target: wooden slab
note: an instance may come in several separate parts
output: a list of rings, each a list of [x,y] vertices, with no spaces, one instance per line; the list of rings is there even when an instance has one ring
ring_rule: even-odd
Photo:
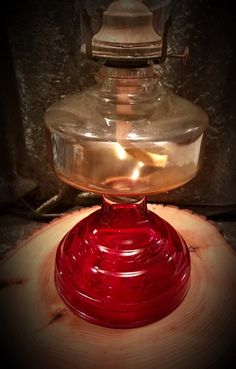
[[[119,369],[155,369],[201,369],[216,365],[222,356],[226,359],[233,342],[235,334],[236,294],[236,257],[214,225],[203,218],[190,212],[173,207],[149,204],[149,208],[171,223],[182,235],[188,244],[191,254],[191,285],[189,293],[181,305],[172,313],[161,321],[144,327],[132,329],[113,329],[96,326],[81,319],[69,311],[58,295],[54,285],[53,275],[56,247],[63,236],[73,225],[96,209],[97,207],[83,209],[60,218],[36,232],[1,263],[0,272],[0,297],[1,301],[0,320],[2,324],[1,336],[17,363],[17,368],[64,369]]]

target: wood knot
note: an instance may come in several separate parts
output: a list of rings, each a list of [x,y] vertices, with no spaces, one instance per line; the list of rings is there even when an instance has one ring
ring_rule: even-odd
[[[56,309],[51,313],[50,314],[51,318],[47,324],[47,325],[51,325],[51,324],[56,322],[63,318],[66,314],[67,309],[64,307],[59,307]]]
[[[188,246],[189,252],[196,253],[198,252],[196,251],[200,248],[198,246],[190,245]]]
[[[0,289],[3,289],[9,287],[7,286],[16,285],[21,285],[26,281],[23,279],[12,280],[0,279]]]

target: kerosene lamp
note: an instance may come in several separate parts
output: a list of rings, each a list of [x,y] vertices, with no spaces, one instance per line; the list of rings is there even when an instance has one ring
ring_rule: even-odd
[[[55,266],[55,283],[60,296],[72,311],[90,322],[109,327],[127,328],[144,325],[159,320],[167,315],[179,305],[187,293],[190,283],[190,259],[185,240],[164,220],[147,209],[146,195],[167,191],[182,185],[194,177],[200,166],[203,134],[208,122],[207,116],[201,109],[190,102],[165,90],[160,86],[156,66],[166,52],[161,38],[153,28],[153,15],[142,2],[135,0],[119,0],[111,3],[103,15],[103,26],[87,45],[87,53],[93,58],[102,61],[100,69],[96,76],[96,85],[84,91],[64,98],[50,107],[46,114],[46,125],[50,139],[55,173],[65,182],[79,189],[101,194],[103,198],[101,208],[79,222],[62,240],[57,251]]]

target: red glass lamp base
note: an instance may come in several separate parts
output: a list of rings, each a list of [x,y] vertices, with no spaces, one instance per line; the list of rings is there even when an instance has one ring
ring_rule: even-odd
[[[112,203],[104,199],[102,208],[81,221],[64,237],[59,246],[56,258],[55,278],[56,286],[62,298],[72,311],[87,320],[103,326],[121,328],[127,328],[140,326],[154,322],[166,316],[178,306],[186,294],[189,286],[190,266],[190,258],[186,244],[177,232],[165,221],[152,212],[147,210],[146,200],[144,197],[140,202],[122,204]]]

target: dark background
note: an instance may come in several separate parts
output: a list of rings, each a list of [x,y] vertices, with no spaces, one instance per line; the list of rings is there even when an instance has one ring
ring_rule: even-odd
[[[99,7],[105,8],[111,1],[60,0],[27,0],[23,2],[11,2],[5,12],[5,30],[1,34],[2,41],[1,76],[3,80],[1,84],[0,167],[1,172],[0,191],[0,204],[8,204],[29,194],[27,198],[33,207],[38,206],[52,196],[58,193],[59,188],[67,188],[55,176],[49,166],[44,127],[44,112],[51,104],[62,96],[84,88],[93,83],[93,73],[96,68],[95,63],[87,60],[80,51],[81,41],[84,37],[81,22],[81,10],[85,7],[93,18],[93,23],[96,27],[96,19]],[[161,67],[162,81],[164,85],[179,94],[198,104],[208,113],[210,120],[203,168],[200,174],[188,184],[170,193],[151,197],[149,200],[189,205],[194,204],[227,206],[236,204],[236,156],[235,152],[236,132],[236,118],[235,17],[230,1],[218,2],[210,0],[154,1],[144,1],[152,10],[159,9],[158,29],[162,32],[164,22],[168,14],[172,14],[173,22],[169,38],[169,44],[174,52],[181,53],[187,44],[190,49],[190,62],[185,68],[181,61],[170,59]]]

